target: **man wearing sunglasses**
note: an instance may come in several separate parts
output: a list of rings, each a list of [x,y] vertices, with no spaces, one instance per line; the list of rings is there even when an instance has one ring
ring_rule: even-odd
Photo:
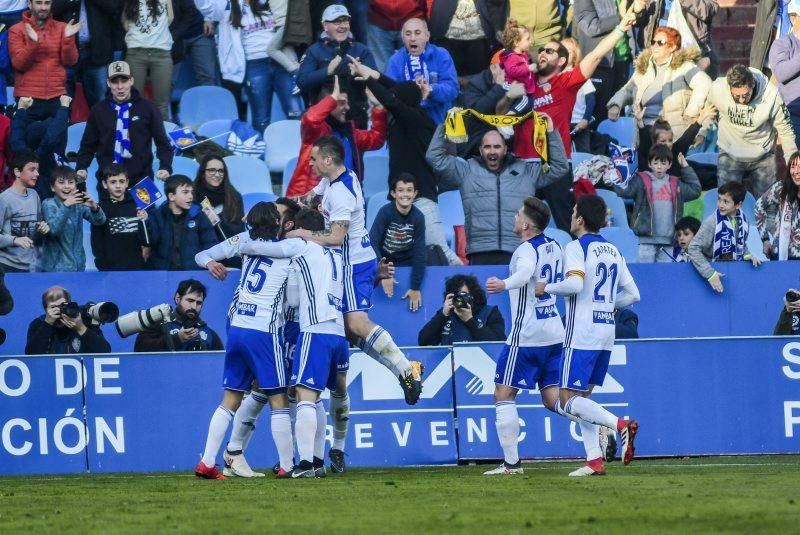
[[[624,16],[621,23],[584,57],[575,69],[565,70],[568,62],[568,50],[560,42],[553,40],[541,46],[535,59],[538,67],[536,88],[534,92],[511,103],[506,95],[498,101],[497,112],[521,115],[532,109],[539,113],[544,113],[552,118],[555,129],[562,139],[567,157],[571,157],[571,145],[570,122],[578,91],[587,79],[592,76],[604,57],[613,50],[620,38],[626,35],[636,21],[636,15],[631,11]],[[564,177],[546,188],[542,188],[542,197],[549,203],[555,223],[560,228],[569,230],[574,199],[570,189],[572,182],[571,174],[567,173]],[[532,143],[533,121],[529,120],[515,127],[513,152],[521,159],[540,158]]]

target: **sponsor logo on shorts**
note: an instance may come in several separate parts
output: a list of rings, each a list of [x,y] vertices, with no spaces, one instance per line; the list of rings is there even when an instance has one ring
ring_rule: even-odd
[[[237,303],[237,314],[246,316],[255,317],[257,309],[257,305],[255,304],[241,303]]]
[[[545,306],[541,307],[536,306],[536,319],[541,320],[557,316],[557,313],[555,304]]]
[[[593,321],[594,323],[614,325],[615,323],[614,316],[613,312],[601,311],[593,311]]]

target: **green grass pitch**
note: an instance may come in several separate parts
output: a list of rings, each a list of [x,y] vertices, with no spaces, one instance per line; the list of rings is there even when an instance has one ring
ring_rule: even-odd
[[[493,535],[548,530],[553,533],[800,533],[800,455],[790,456],[728,457],[689,459],[638,460],[626,468],[618,462],[608,464],[606,477],[568,478],[567,473],[581,464],[577,462],[542,462],[525,464],[525,475],[489,478],[481,474],[492,465],[387,469],[354,469],[343,475],[330,475],[324,480],[275,480],[270,472],[265,479],[210,481],[197,479],[189,473],[46,476],[0,478],[0,533],[71,532],[119,532],[158,533],[166,531],[205,533],[479,533]]]

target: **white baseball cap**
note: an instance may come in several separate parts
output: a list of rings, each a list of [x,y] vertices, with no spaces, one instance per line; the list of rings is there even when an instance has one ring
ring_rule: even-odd
[[[352,18],[348,10],[344,5],[334,4],[327,7],[324,11],[322,17],[322,22],[332,22],[342,17]]]

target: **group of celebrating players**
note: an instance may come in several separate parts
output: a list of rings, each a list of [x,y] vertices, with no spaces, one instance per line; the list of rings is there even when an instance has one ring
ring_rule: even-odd
[[[258,203],[247,215],[248,230],[196,255],[196,262],[217,278],[224,279],[228,270],[220,261],[241,255],[243,267],[230,309],[223,382],[223,400],[211,418],[204,453],[194,471],[199,478],[261,477],[243,457],[260,413],[268,402],[271,409],[271,430],[280,460],[273,470],[278,478],[310,478],[326,476],[324,456],[327,415],[319,396],[327,388],[331,391],[330,412],[333,422],[333,443],[329,453],[331,471],[345,471],[344,450],[349,414],[346,378],[349,363],[349,341],[389,369],[399,380],[408,404],[416,403],[421,393],[422,364],[407,359],[386,330],[370,321],[371,294],[377,278],[387,276],[385,264],[381,271],[366,228],[363,196],[357,176],[344,166],[345,150],[339,139],[329,135],[314,142],[310,163],[322,181],[302,199]],[[597,233],[605,221],[606,206],[596,195],[579,197],[573,213],[571,232],[578,237],[562,251],[558,243],[543,234],[551,216],[547,205],[533,197],[526,199],[515,217],[515,231],[523,242],[512,255],[508,279],[489,278],[485,284],[490,293],[509,291],[513,326],[496,365],[496,426],[504,457],[503,464],[485,475],[523,473],[518,452],[520,428],[515,399],[518,390],[539,386],[545,407],[579,423],[588,462],[570,476],[604,475],[603,426],[619,437],[624,465],[632,461],[638,422],[617,417],[590,398],[593,386],[603,384],[614,341],[614,311],[639,300],[639,292],[619,251]],[[217,470],[216,457],[232,420],[234,429],[223,455],[224,471]],[[556,296],[567,296],[566,327],[556,308]]]

